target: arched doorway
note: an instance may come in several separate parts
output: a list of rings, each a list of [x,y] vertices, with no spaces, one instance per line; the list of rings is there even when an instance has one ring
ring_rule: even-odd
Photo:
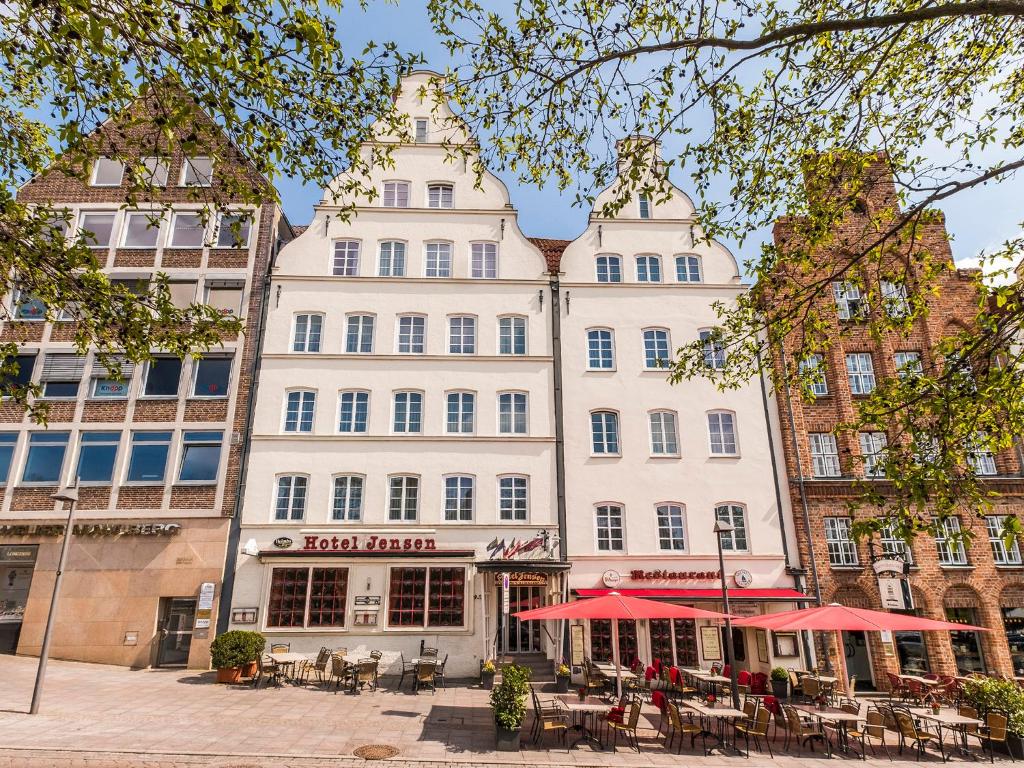
[[[980,632],[966,630],[949,632],[951,647],[959,676],[974,673],[986,673],[990,665],[987,661]],[[942,600],[947,620],[963,624],[982,625],[981,617],[978,607],[981,603],[979,593],[965,585],[956,585],[948,588]]]

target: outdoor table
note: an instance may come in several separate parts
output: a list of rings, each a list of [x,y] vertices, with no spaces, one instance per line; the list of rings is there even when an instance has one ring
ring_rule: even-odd
[[[587,743],[601,750],[605,748],[597,733],[599,729],[596,721],[599,713],[606,713],[610,711],[611,706],[607,703],[594,696],[589,696],[581,701],[577,695],[561,695],[557,697],[560,701],[573,715],[574,728],[578,729],[581,735],[570,745],[574,748],[581,743]],[[587,727],[587,721],[591,716],[594,720],[593,729]]]
[[[290,670],[287,675],[290,679],[294,681],[294,670],[295,664],[310,661],[307,655],[295,652],[271,652],[266,655],[276,663],[283,666],[287,666]]]
[[[728,747],[735,750],[735,744],[728,744],[725,738],[725,721],[729,720],[735,724],[736,719],[744,719],[748,716],[741,710],[719,705],[712,707],[706,705],[696,700],[684,700],[679,703],[685,707],[698,713],[701,719],[701,730],[700,734],[705,744],[705,755],[710,754],[711,750],[718,748],[724,751]],[[712,720],[718,720],[718,734],[707,727]],[[709,748],[706,745],[706,739],[709,735],[718,742]]]
[[[614,664],[602,663],[593,663],[592,665],[605,676],[613,679],[617,676]],[[637,675],[627,669],[620,668],[619,674],[624,681],[637,679]]]
[[[909,674],[900,674],[896,676],[903,680],[911,680],[919,683],[925,686],[935,686],[940,684],[940,681],[926,678],[920,676]]]
[[[931,708],[925,708],[911,708],[910,712],[916,717],[935,723],[937,728],[937,735],[941,754],[944,762],[947,760],[944,747],[942,730],[943,726],[954,732],[954,744],[963,755],[970,755],[967,740],[967,726],[971,725],[982,726],[984,721],[962,715],[950,709],[940,709],[939,714],[934,714]],[[961,735],[962,745],[957,745],[955,734]]]
[[[848,737],[847,730],[850,723],[857,724],[864,718],[859,714],[849,713],[839,708],[829,707],[822,709],[814,706],[795,704],[793,708],[805,715],[816,718],[821,722],[833,725],[838,736],[840,748],[845,752],[849,751]],[[829,757],[831,757],[831,749],[826,738],[826,750]]]

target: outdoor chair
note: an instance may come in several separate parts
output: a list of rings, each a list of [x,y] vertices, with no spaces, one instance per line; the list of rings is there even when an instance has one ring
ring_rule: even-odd
[[[827,756],[831,756],[831,743],[823,727],[819,724],[812,724],[806,723],[802,720],[799,712],[791,706],[784,706],[790,739],[795,739],[798,746],[809,747],[813,752],[813,741],[821,738]]]
[[[976,732],[968,732],[968,736],[978,739],[980,745],[984,751],[986,747],[990,758],[990,762],[994,762],[994,748],[996,743],[1006,745],[1008,720],[1007,715],[1001,712],[989,711],[986,715],[984,725],[978,726]],[[1012,749],[1007,750],[1012,761],[1015,762]]]
[[[335,652],[331,654],[331,676],[334,682],[336,692],[350,675],[350,667],[341,654]]]
[[[610,735],[610,723],[614,722],[621,723],[625,720],[625,713],[629,698],[628,694],[624,690],[616,706],[611,707],[608,712],[598,714],[599,722],[603,727],[606,737]]]
[[[400,690],[405,679],[404,678],[407,674],[414,675],[415,673],[415,665],[411,662],[406,662],[404,658],[404,653],[400,653],[400,666],[401,664],[400,678],[398,686]]]
[[[357,689],[362,692],[363,687],[367,685],[371,686],[373,690],[376,690],[377,684],[377,662],[370,658],[364,658],[359,660],[353,671],[352,678],[352,689],[354,693]]]
[[[433,694],[436,690],[435,679],[436,667],[436,663],[432,661],[422,661],[416,665],[415,669],[414,686],[414,691],[418,693],[420,688],[429,686]]]
[[[284,672],[282,666],[263,654],[257,655],[257,673],[253,680],[254,688],[258,689],[262,680],[267,679],[267,684],[272,683],[280,686],[284,677]]]
[[[886,674],[890,687],[889,695],[890,699],[897,698],[903,699],[905,696],[907,688],[903,679],[892,673],[886,672]]]
[[[345,646],[340,648],[336,648],[332,651],[332,655],[344,656],[348,655],[348,650]]]
[[[639,753],[641,752],[637,736],[637,730],[642,706],[639,700],[634,699],[631,704],[628,719],[623,723],[609,722],[608,724],[613,734],[613,752],[617,750],[617,742],[619,733],[625,734],[628,745]]]
[[[297,678],[303,682],[307,681],[311,673],[315,674],[318,682],[323,683],[324,677],[331,654],[330,650],[323,646],[319,651],[316,660],[311,662],[307,660],[296,664],[295,673]]]
[[[270,653],[285,653],[290,652],[290,643],[276,643],[271,645]]]
[[[885,741],[886,729],[882,712],[876,709],[868,709],[865,724],[848,730],[848,736],[852,739],[861,741],[861,757],[866,761],[866,748],[870,745],[873,755],[875,755],[875,743],[880,744],[885,751],[887,757],[891,761],[892,759]]]
[[[420,657],[436,657],[440,654],[438,648],[434,647],[424,647],[421,652]]]
[[[774,757],[771,746],[771,742],[768,736],[768,727],[770,722],[771,714],[766,707],[755,707],[755,713],[751,723],[743,722],[735,724],[735,733],[744,735],[746,750],[746,757],[749,758],[750,746],[750,738],[753,737],[756,748],[761,752],[760,738],[764,737],[768,747],[770,758]]]
[[[978,710],[974,707],[967,704],[961,704],[957,709],[958,713],[962,716],[974,719],[979,719]],[[968,735],[976,734],[978,730],[978,726],[974,724],[969,724],[964,726],[964,728]]]
[[[542,703],[538,696],[535,688],[530,685],[534,712],[534,721],[532,727],[532,740],[535,745],[541,742],[545,733],[551,731],[560,733],[561,738],[565,741],[568,728],[567,716],[565,711],[555,699],[547,703]]]
[[[688,734],[691,740],[691,749],[693,749],[696,736],[702,735],[702,744],[706,752],[706,736],[702,728],[692,721],[692,714],[687,720],[683,720],[676,704],[668,702],[666,710],[667,716],[667,723],[665,749],[669,750],[673,741],[678,735],[679,743],[676,753],[682,753],[683,739]]]
[[[765,695],[769,693],[768,688],[768,675],[762,672],[758,672],[751,675],[750,691],[752,694]]]
[[[921,755],[925,753],[926,745],[936,739],[934,735],[918,727],[913,718],[907,711],[893,710],[900,737],[900,744],[899,751],[902,755],[903,746],[909,743],[916,751],[917,760],[920,760]]]
[[[603,693],[606,686],[606,681],[599,671],[590,669],[586,664],[583,668],[584,676],[584,685],[588,692]]]
[[[801,677],[796,670],[791,669],[788,671],[791,691],[794,697],[803,696],[802,680]]]
[[[809,675],[802,678],[802,691],[804,698],[812,702],[821,694],[821,685],[818,678]]]
[[[445,658],[436,666],[435,673],[436,677],[439,678],[443,688],[446,688],[446,684],[445,671],[448,658],[448,654],[446,652]]]
[[[775,707],[772,711],[773,719],[775,727],[774,730],[774,738],[777,742],[781,731],[784,742],[784,750],[788,750],[788,746],[790,734],[785,712],[781,703],[777,701]]]
[[[917,680],[911,679],[906,679],[904,697],[911,700],[916,704],[920,706],[928,694],[924,684]]]
[[[744,700],[742,708],[744,716],[741,722],[748,725],[752,724],[755,715],[758,708],[758,700],[753,698],[748,698]]]

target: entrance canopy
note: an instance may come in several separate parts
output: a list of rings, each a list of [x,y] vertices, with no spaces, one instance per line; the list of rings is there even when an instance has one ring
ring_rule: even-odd
[[[769,614],[734,620],[733,625],[738,627],[749,626],[782,631],[812,630],[831,631],[988,631],[987,628],[953,622],[934,620],[910,615],[865,609],[851,608],[835,603],[823,606]]]

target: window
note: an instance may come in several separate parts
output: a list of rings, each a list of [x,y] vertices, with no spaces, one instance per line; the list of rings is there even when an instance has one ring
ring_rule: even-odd
[[[702,282],[701,266],[701,257],[694,255],[683,255],[676,257],[676,276],[677,282],[690,283],[698,283]]]
[[[232,363],[232,357],[209,357],[198,360],[194,364],[193,397],[199,397],[216,398],[227,397]]]
[[[185,158],[182,169],[181,186],[193,186],[208,187],[212,185],[213,163],[213,159],[208,157]]]
[[[416,521],[417,517],[418,505],[419,478],[415,476],[391,476],[389,480],[389,500],[388,521]]]
[[[474,498],[474,478],[470,476],[450,476],[444,478],[444,521],[469,521],[473,520]]]
[[[452,254],[452,244],[447,242],[426,243],[425,277],[447,278],[451,276]]]
[[[475,341],[476,319],[471,316],[455,316],[449,318],[449,354],[475,354]]]
[[[390,570],[388,602],[388,625],[394,627],[462,627],[465,623],[465,569],[461,567],[397,567]]]
[[[398,433],[420,433],[422,429],[422,411],[423,395],[419,392],[404,391],[394,393],[394,409],[393,432]]]
[[[678,504],[663,504],[656,507],[659,545],[660,550],[681,551],[686,550],[685,535],[685,525],[683,507]]]
[[[215,247],[222,248],[248,248],[250,244],[252,217],[250,213],[221,213],[219,217],[217,242]]]
[[[642,219],[651,219],[651,205],[649,196],[645,194],[641,194],[638,199],[639,211],[639,217]]]
[[[814,477],[839,477],[841,473],[836,437],[830,433],[812,433],[808,434],[812,466],[812,473]]]
[[[60,481],[66,451],[70,436],[68,432],[34,432],[30,434],[28,454],[23,472],[22,481],[27,484],[36,484],[57,485]]]
[[[492,279],[497,278],[497,244],[490,242],[471,244],[471,277],[476,278]]]
[[[449,209],[453,208],[453,186],[449,184],[436,183],[428,185],[427,189],[428,205],[429,208],[440,208]]]
[[[698,332],[703,348],[704,363],[706,367],[717,370],[724,369],[726,362],[726,354],[724,346],[721,342],[719,332],[711,329],[705,329]]]
[[[397,353],[418,354],[423,354],[425,350],[425,328],[426,318],[419,316],[399,316]]]
[[[669,332],[664,329],[645,329],[643,333],[644,354],[645,358],[644,367],[648,369],[659,369],[667,366],[670,358],[669,343]]]
[[[860,565],[856,545],[851,534],[851,517],[825,517],[823,521],[826,544],[830,565],[840,567],[848,567]]]
[[[624,536],[622,507],[614,504],[596,506],[596,521],[597,547],[598,551],[624,551]]]
[[[712,455],[734,455],[738,454],[737,447],[735,424],[735,416],[730,412],[719,411],[708,413],[708,422],[710,441],[710,451]]]
[[[130,483],[163,483],[165,477],[166,465],[172,437],[172,432],[136,432],[132,434],[129,463],[126,480]]]
[[[383,207],[400,208],[405,208],[409,207],[409,182],[397,181],[384,182],[383,188],[382,203]]]
[[[379,254],[378,275],[382,277],[404,277],[406,273],[406,243],[398,241],[384,241],[380,242]]]
[[[374,329],[375,319],[373,315],[356,314],[347,316],[346,339],[345,352],[353,354],[370,354],[373,350]]]
[[[4,392],[4,397],[9,397],[8,390],[15,388],[24,388],[31,384],[36,358],[36,354],[27,354],[23,355],[17,355],[13,358],[4,358],[2,366],[12,368],[16,365],[18,370],[3,377],[0,381],[0,391]]]
[[[91,182],[91,186],[104,186],[117,187],[121,185],[124,173],[124,166],[123,162],[117,159],[108,157],[99,157],[94,162],[92,170]]]
[[[983,432],[977,432],[974,436],[969,447],[968,462],[976,475],[991,476],[998,472],[994,454],[988,445],[988,435]]]
[[[5,485],[8,481],[10,469],[14,452],[18,439],[18,434],[11,432],[0,433],[0,483]]]
[[[303,567],[273,568],[267,615],[267,627],[295,628],[312,627],[344,627],[347,601],[348,568]]]
[[[883,305],[886,313],[890,318],[899,319],[906,317],[910,311],[906,287],[903,283],[882,280],[881,283],[881,290]]]
[[[526,521],[528,517],[528,478],[523,476],[504,476],[499,478],[499,520],[504,521]]]
[[[79,233],[82,240],[88,247],[99,248],[107,248],[111,245],[116,214],[110,213],[93,212],[91,213],[82,213],[80,219]]]
[[[17,320],[37,320],[41,321],[46,319],[47,308],[44,302],[34,294],[27,290],[22,288],[15,289],[13,301],[14,317]]]
[[[361,517],[363,494],[363,478],[359,476],[343,475],[334,478],[332,514],[332,519],[338,521],[359,521]]]
[[[145,396],[160,397],[177,397],[178,389],[181,376],[182,362],[178,357],[156,357],[148,362],[143,392]]]
[[[141,180],[144,183],[149,184],[155,187],[166,187],[169,174],[169,162],[167,158],[159,157],[144,157],[139,159],[141,165],[144,170]]]
[[[913,563],[913,558],[912,551],[907,541],[896,533],[895,528],[890,525],[886,525],[880,531],[880,543],[883,556],[902,560],[907,563]]]
[[[828,395],[828,389],[823,360],[821,355],[817,354],[813,354],[800,361],[799,366],[800,375],[805,382],[809,384],[811,392],[816,396],[824,396]]]
[[[619,454],[618,430],[618,418],[616,413],[608,411],[596,411],[591,414],[592,442],[592,453],[597,454]]]
[[[293,337],[292,351],[313,353],[321,351],[321,341],[324,316],[320,314],[298,314],[295,318]]]
[[[617,283],[622,281],[621,266],[621,258],[618,256],[599,256],[596,260],[596,267],[597,281],[604,283]]]
[[[661,259],[657,256],[646,255],[636,257],[637,282],[649,282],[658,283],[662,281],[661,270]]]
[[[498,396],[498,434],[527,434],[528,430],[527,415],[527,394],[522,392],[500,392]]]
[[[656,411],[649,414],[649,418],[651,437],[651,451],[653,455],[675,455],[679,454],[675,413],[670,411]]]
[[[915,351],[894,352],[894,362],[898,376],[902,379],[921,375],[923,371],[920,352]]]
[[[470,392],[449,392],[446,396],[446,432],[468,434],[474,432],[475,410],[475,395]]]
[[[832,283],[833,292],[837,309],[837,315],[841,320],[863,319],[868,315],[868,306],[862,296],[860,287],[850,282],[840,281]]]
[[[109,484],[112,479],[115,461],[121,437],[121,432],[82,432],[79,437],[79,452],[76,476],[79,483]]]
[[[223,317],[236,316],[240,314],[244,288],[244,282],[236,280],[210,280],[206,281],[204,303],[219,311]]]
[[[174,280],[168,282],[168,291],[170,295],[171,303],[176,307],[181,309],[188,308],[196,299],[197,280]]]
[[[169,246],[175,248],[203,248],[205,239],[205,227],[202,218],[199,214],[187,213],[175,213],[172,220],[172,228]]]
[[[344,391],[339,393],[339,432],[346,433],[363,433],[367,432],[368,403],[369,393],[364,391]]]
[[[161,222],[159,212],[127,212],[125,220],[122,246],[126,248],[156,248]]]
[[[415,119],[415,139],[416,143],[425,143],[428,139],[428,120],[424,119]]]
[[[886,432],[860,432],[859,439],[865,477],[885,477],[883,462],[885,457],[885,450],[887,443]]]
[[[73,398],[77,397],[81,380],[83,376],[86,358],[75,354],[46,354],[40,378],[43,389],[43,397],[50,398]]]
[[[1018,566],[1022,564],[1022,557],[1016,536],[1011,536],[1009,545],[1007,545],[1007,538],[1005,528],[1007,516],[1003,515],[990,515],[985,517],[986,526],[990,545],[992,549],[994,561],[998,565],[1009,565]]]
[[[609,370],[614,369],[613,333],[610,329],[588,329],[587,334],[588,356],[588,369],[595,370]]]
[[[340,240],[334,242],[332,274],[336,276],[358,276],[359,270],[359,264],[360,242],[353,240]]]
[[[719,533],[723,551],[746,551],[748,547],[745,519],[745,511],[743,506],[736,504],[722,504],[715,507],[715,515],[717,521],[733,525],[734,530],[727,532]]]
[[[193,432],[185,431],[183,435],[183,446],[181,464],[178,480],[182,482],[212,482],[216,480],[219,466],[223,433],[218,431],[197,431]]]
[[[284,432],[302,432],[307,433],[312,432],[316,399],[316,392],[309,390],[295,390],[286,393],[286,403],[284,425]]]
[[[846,355],[846,363],[851,394],[856,395],[868,395],[875,389],[875,379],[872,361],[870,353],[854,353]]]
[[[935,539],[940,565],[967,565],[968,563],[962,537],[960,519],[954,516],[945,518],[938,526]]]
[[[499,355],[527,355],[527,322],[525,317],[517,316],[507,316],[498,318],[498,328],[499,338],[498,351]]]
[[[308,484],[308,478],[303,475],[283,475],[278,478],[274,517],[275,521],[300,521],[304,519],[307,498]]]

